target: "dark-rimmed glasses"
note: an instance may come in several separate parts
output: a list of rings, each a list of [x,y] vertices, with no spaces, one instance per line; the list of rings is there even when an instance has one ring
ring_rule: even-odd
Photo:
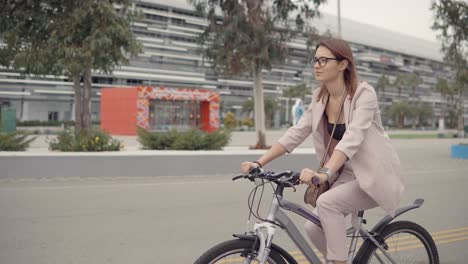
[[[318,62],[320,67],[322,67],[326,66],[326,65],[328,61],[329,60],[333,60],[340,61],[340,59],[335,58],[321,57],[317,58],[315,57],[311,59],[312,66],[313,65],[314,65]]]

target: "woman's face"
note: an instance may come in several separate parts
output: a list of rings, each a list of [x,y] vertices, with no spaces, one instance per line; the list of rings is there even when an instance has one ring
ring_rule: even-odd
[[[347,61],[340,61],[342,62],[336,60],[336,56],[327,48],[323,46],[318,46],[320,47],[316,50],[315,59],[313,61],[317,60],[313,66],[315,77],[316,80],[320,82],[327,82],[332,81],[339,77],[339,76],[343,74],[343,70],[347,67],[345,66],[343,69],[343,62]]]

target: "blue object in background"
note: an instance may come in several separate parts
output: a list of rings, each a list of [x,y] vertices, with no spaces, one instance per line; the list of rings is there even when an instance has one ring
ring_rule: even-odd
[[[464,159],[468,159],[468,144],[460,144],[456,145],[452,145],[451,150],[451,157],[454,158]]]
[[[16,110],[17,109],[8,107],[8,108],[5,107],[0,109],[0,132],[12,132],[16,131]]]

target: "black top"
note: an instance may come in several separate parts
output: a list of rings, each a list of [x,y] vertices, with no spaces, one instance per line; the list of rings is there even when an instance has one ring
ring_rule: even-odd
[[[336,140],[341,140],[346,130],[346,127],[344,123],[342,124],[337,124],[336,127],[333,137]],[[334,124],[329,122],[328,119],[326,112],[325,111],[324,115],[326,119],[327,125],[328,134],[331,135],[334,125]]]

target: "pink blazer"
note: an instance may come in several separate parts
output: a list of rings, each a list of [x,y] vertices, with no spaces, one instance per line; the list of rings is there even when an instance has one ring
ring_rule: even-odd
[[[344,152],[349,159],[346,163],[353,171],[360,187],[371,197],[389,214],[393,216],[398,206],[404,190],[404,184],[400,172],[400,161],[397,154],[388,137],[384,134],[376,92],[372,86],[365,82],[360,82],[353,99],[348,94],[343,106],[346,129],[344,136],[334,149]],[[305,140],[312,133],[317,158],[321,159],[325,151],[328,138],[322,117],[325,110],[326,95],[324,102],[316,100],[320,89],[316,89],[313,94],[311,103],[298,124],[291,128],[277,141],[290,152]]]

